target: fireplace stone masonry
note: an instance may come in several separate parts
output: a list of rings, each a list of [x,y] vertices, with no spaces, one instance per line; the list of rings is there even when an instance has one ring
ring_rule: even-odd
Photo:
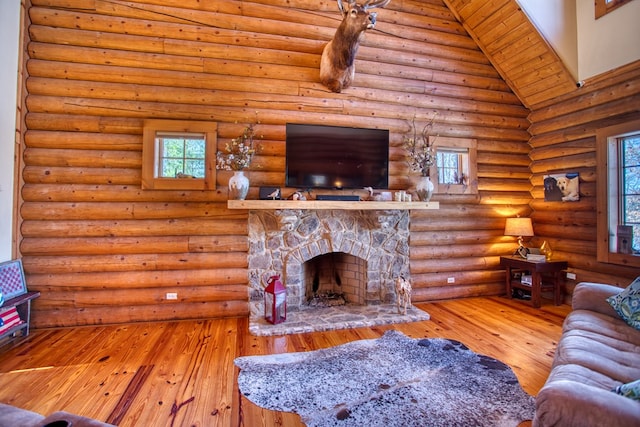
[[[263,290],[269,277],[279,274],[287,289],[287,311],[304,310],[307,297],[303,263],[321,255],[335,253],[349,254],[364,261],[366,272],[361,294],[365,305],[386,304],[395,302],[395,280],[400,274],[409,280],[409,214],[407,210],[342,210],[338,209],[318,210],[283,209],[279,210],[250,210],[249,215],[249,253],[248,260],[249,282],[249,299],[252,318],[264,316]]]

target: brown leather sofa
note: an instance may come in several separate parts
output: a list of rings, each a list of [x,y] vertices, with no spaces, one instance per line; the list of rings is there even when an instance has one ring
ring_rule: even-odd
[[[608,297],[620,293],[622,289],[610,285],[582,282],[575,288],[572,300],[572,311],[565,320],[549,377],[536,398],[536,411],[533,427],[563,426],[567,427],[612,426],[623,427],[640,426],[640,402],[617,394],[612,391],[615,387],[640,379],[640,331],[627,324],[606,301]]]

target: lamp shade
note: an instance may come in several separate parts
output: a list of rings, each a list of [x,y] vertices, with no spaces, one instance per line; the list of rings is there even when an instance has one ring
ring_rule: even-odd
[[[532,222],[530,218],[516,218],[507,218],[505,224],[504,236],[515,236],[519,237],[530,236],[534,236],[532,225]]]

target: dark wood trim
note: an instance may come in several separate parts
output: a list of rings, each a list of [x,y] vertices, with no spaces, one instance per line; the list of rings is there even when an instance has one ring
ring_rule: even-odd
[[[595,10],[595,19],[598,19],[603,16],[609,13],[623,5],[631,1],[632,0],[613,0],[609,1],[605,0],[594,0]]]

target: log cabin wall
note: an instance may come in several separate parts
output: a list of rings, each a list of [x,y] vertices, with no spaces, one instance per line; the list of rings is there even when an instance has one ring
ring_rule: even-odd
[[[144,119],[200,120],[217,122],[219,149],[258,116],[262,149],[248,174],[252,183],[249,198],[257,198],[259,186],[284,186],[285,123],[294,122],[390,129],[390,188],[411,189],[417,178],[406,165],[400,140],[414,118],[424,124],[437,113],[433,132],[445,137],[477,139],[478,149],[478,195],[435,195],[441,210],[412,212],[411,265],[415,301],[503,293],[503,274],[498,257],[514,250],[515,240],[503,236],[504,217],[530,214],[529,114],[442,1],[395,0],[379,11],[376,29],[367,33],[357,54],[355,85],[340,94],[331,93],[318,82],[321,50],[334,33],[341,19],[335,3],[312,0],[199,1],[191,0],[33,0],[27,3],[28,17],[25,84],[26,106],[21,197],[19,247],[30,289],[43,292],[34,305],[33,326],[46,327],[248,315],[247,266],[247,212],[227,210],[227,183],[231,172],[217,172],[216,191],[159,191],[141,189],[142,132]],[[178,293],[178,300],[165,300],[166,292]]]
[[[640,118],[640,60],[628,65],[585,81],[583,87],[571,94],[561,96],[551,101],[534,106],[530,115],[532,187],[533,200],[531,204],[534,229],[537,243],[548,240],[557,257],[568,260],[570,271],[576,274],[576,280],[567,280],[566,285],[570,293],[579,281],[589,281],[609,283],[625,287],[640,273],[637,267],[625,266],[598,262],[596,258],[596,186],[598,177],[596,171],[596,130]],[[580,172],[580,200],[576,202],[544,202],[543,178],[546,174]]]

